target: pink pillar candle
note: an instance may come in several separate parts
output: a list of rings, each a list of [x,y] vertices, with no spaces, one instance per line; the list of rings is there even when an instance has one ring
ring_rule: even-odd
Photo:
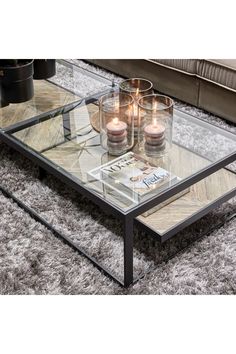
[[[127,125],[125,122],[121,121],[117,118],[114,118],[113,120],[106,125],[107,133],[107,144],[108,150],[111,155],[120,155],[124,153],[126,151],[127,147]]]
[[[155,122],[149,124],[144,128],[144,132],[147,136],[155,138],[162,137],[164,135],[165,131],[165,127],[162,125]]]
[[[121,121],[117,118],[115,118],[110,122],[106,125],[106,126],[108,133],[116,135],[117,134],[122,134],[127,128],[127,124],[125,122]]]
[[[164,149],[165,147],[165,126],[157,122],[157,119],[154,118],[151,124],[148,124],[144,129],[145,140],[145,144],[144,145],[147,156],[153,156]]]

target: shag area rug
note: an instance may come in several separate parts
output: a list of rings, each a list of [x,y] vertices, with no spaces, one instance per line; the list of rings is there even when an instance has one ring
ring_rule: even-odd
[[[11,200],[0,194],[0,294],[7,294],[236,294],[236,217],[232,217],[235,211],[235,197],[183,231],[162,246],[147,234],[136,230],[135,235],[134,268],[135,277],[144,271],[148,272],[142,279],[128,289],[124,289],[97,270],[90,262],[56,237],[52,233],[22,210]],[[93,204],[48,174],[42,182],[38,178],[38,170],[36,166],[1,142],[0,147],[0,175],[1,185],[35,210],[59,230],[64,233],[119,276],[123,269],[121,226],[116,219],[108,217]],[[236,127],[219,118],[177,101],[176,106],[236,134]],[[79,66],[86,67],[110,78],[119,79],[113,75],[81,61],[75,61]],[[69,78],[61,71],[61,83],[68,86]],[[83,83],[85,92],[91,92],[92,88]],[[235,170],[235,163],[230,167]],[[58,71],[62,70],[58,65]]]

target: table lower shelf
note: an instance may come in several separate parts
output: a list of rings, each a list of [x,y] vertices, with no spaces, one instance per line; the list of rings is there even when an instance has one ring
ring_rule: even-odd
[[[224,168],[191,186],[190,191],[183,196],[173,201],[147,217],[140,215],[136,220],[137,224],[143,228],[148,232],[153,234],[159,238],[162,243],[171,237],[176,233],[200,218],[219,205],[231,198],[236,194],[236,174]]]

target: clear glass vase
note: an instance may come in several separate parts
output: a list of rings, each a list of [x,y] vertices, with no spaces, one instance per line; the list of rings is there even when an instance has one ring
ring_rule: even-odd
[[[139,115],[144,117],[142,125],[140,125],[138,135],[138,146],[139,150],[145,153],[149,157],[157,157],[162,156],[168,152],[172,145],[172,136],[173,114],[173,100],[167,96],[161,95],[152,94],[152,95],[143,96],[138,102]]]
[[[123,154],[132,148],[134,143],[134,130],[133,107],[134,100],[132,96],[124,93],[118,92],[112,92],[101,97],[99,103],[100,125],[100,137],[101,145],[104,149],[108,151],[110,155],[119,156]]]
[[[134,139],[137,140],[138,136],[139,126],[142,125],[143,120],[144,116],[143,115],[139,116],[138,105],[138,100],[143,96],[149,95],[153,93],[153,85],[151,81],[141,78],[131,78],[121,82],[119,85],[120,92],[126,93],[132,96],[134,100],[133,115],[134,113]]]

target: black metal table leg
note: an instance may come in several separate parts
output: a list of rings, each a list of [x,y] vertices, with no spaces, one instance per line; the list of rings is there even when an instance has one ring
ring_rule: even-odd
[[[71,240],[70,237],[65,235],[59,231],[45,219],[42,217],[30,207],[26,204],[21,201],[10,192],[0,185],[0,192],[2,192],[4,196],[10,199],[14,202],[22,209],[27,213],[35,220],[39,222],[49,230],[57,237],[63,240],[64,242],[75,250],[79,252],[79,254],[80,254],[86,258],[98,269],[111,279],[117,282],[119,285],[124,286],[123,282],[113,274],[105,267],[100,264],[95,258],[91,256],[84,250]]]
[[[133,225],[134,223],[133,218],[130,218],[126,216],[124,220],[124,286],[127,287],[133,283]]]

